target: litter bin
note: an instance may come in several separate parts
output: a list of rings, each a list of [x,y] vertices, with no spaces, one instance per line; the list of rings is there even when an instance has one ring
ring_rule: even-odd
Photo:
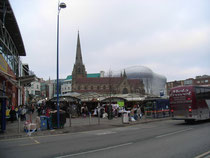
[[[40,116],[41,126],[41,130],[47,130],[47,117],[45,116]]]
[[[52,116],[51,116],[49,117],[48,118],[48,127],[51,131],[53,129],[52,120]]]
[[[109,120],[113,119],[112,106],[113,105],[109,105],[107,108],[108,118]]]
[[[51,113],[51,127],[54,128],[58,128],[57,125],[57,110],[56,110],[52,112]],[[65,122],[66,124],[66,113],[65,112],[60,110],[60,128],[64,128]]]
[[[123,112],[122,115],[122,123],[124,124],[129,123],[129,117],[128,112]]]

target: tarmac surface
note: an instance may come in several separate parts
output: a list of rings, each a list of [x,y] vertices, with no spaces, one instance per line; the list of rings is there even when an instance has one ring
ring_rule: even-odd
[[[133,126],[131,125],[146,123],[158,121],[168,120],[172,118],[171,117],[159,118],[147,118],[144,116],[140,119],[136,121],[130,121],[127,123],[123,123],[122,118],[123,117],[114,117],[114,118],[110,120],[106,118],[101,118],[90,116],[92,117],[87,117],[72,118],[70,123],[70,118],[66,118],[66,122],[64,126],[64,128],[58,129],[47,130],[43,130],[39,129],[34,132],[25,132],[24,129],[24,125],[25,121],[20,121],[20,128],[17,120],[12,123],[9,121],[7,121],[6,129],[4,133],[0,133],[0,140],[5,139],[19,138],[33,136],[54,135],[66,133],[72,133],[88,131],[103,129],[118,127]],[[32,123],[35,123],[36,121],[37,114],[35,112],[32,116]],[[30,116],[28,115],[27,115],[25,120],[29,120]]]

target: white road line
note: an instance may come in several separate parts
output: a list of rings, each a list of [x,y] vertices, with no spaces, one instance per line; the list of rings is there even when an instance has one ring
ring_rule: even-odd
[[[32,140],[37,144],[39,144],[41,143],[32,137],[29,138]]]
[[[112,149],[117,148],[124,146],[127,146],[133,144],[133,142],[129,142],[129,143],[122,144],[108,147],[98,149],[94,150],[92,150],[84,152],[77,153],[68,155],[61,156],[55,157],[57,158],[61,158],[72,157],[82,155],[93,153],[103,151]]]
[[[209,156],[210,157],[209,153],[210,155],[210,151],[209,151],[207,152],[206,152],[202,154],[195,157],[196,158],[206,158],[204,157]]]
[[[104,132],[98,133],[95,135],[102,136],[100,135],[105,135],[114,134],[118,132],[106,131],[108,132]]]
[[[168,136],[172,135],[183,132],[188,131],[193,129],[194,128],[190,128],[186,129],[174,132],[165,134],[163,135],[156,136],[155,138],[159,138]]]
[[[30,143],[26,144],[22,144],[18,146],[26,146],[33,145],[37,145],[37,143]]]
[[[33,145],[40,144],[40,142],[36,140],[32,137],[28,137],[34,142],[25,144],[21,144],[18,146],[26,146]]]

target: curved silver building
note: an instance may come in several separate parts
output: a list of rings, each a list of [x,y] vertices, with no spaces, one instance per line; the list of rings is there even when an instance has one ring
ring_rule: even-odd
[[[133,67],[128,67],[118,71],[114,71],[112,72],[112,76],[115,77],[119,76],[125,71],[128,78],[131,79],[139,79],[143,80],[144,85],[145,89],[145,92],[148,94],[152,94],[158,96],[160,96],[160,92],[161,94],[163,92],[165,95],[165,88],[166,80],[167,80],[165,76],[155,73],[149,68],[144,66],[131,66]],[[106,73],[107,75],[109,74],[107,73]]]

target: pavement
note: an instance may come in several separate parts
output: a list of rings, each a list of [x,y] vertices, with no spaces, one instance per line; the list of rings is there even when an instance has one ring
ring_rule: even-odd
[[[88,131],[95,130],[111,128],[120,127],[131,126],[137,124],[149,123],[151,122],[167,120],[171,119],[171,117],[159,118],[147,118],[144,116],[140,119],[136,121],[132,122],[130,120],[128,124],[127,122],[126,124],[122,122],[122,117],[114,117],[114,118],[110,120],[106,118],[102,118],[98,119],[98,117],[94,117],[90,116],[92,117],[87,117],[71,118],[71,123],[69,118],[66,119],[66,124],[65,122],[64,128],[60,129],[46,130],[42,130],[38,129],[38,130],[32,133],[33,132],[28,132],[28,133],[24,131],[24,125],[25,121],[20,121],[20,132],[19,129],[19,125],[18,121],[14,121],[12,124],[10,121],[7,121],[6,129],[4,133],[0,133],[0,140],[5,139],[21,138],[24,137],[35,136],[54,135],[68,133],[72,133]],[[32,123],[35,123],[36,118],[37,114],[35,112],[32,116]],[[27,116],[25,120],[29,120],[29,116]]]

